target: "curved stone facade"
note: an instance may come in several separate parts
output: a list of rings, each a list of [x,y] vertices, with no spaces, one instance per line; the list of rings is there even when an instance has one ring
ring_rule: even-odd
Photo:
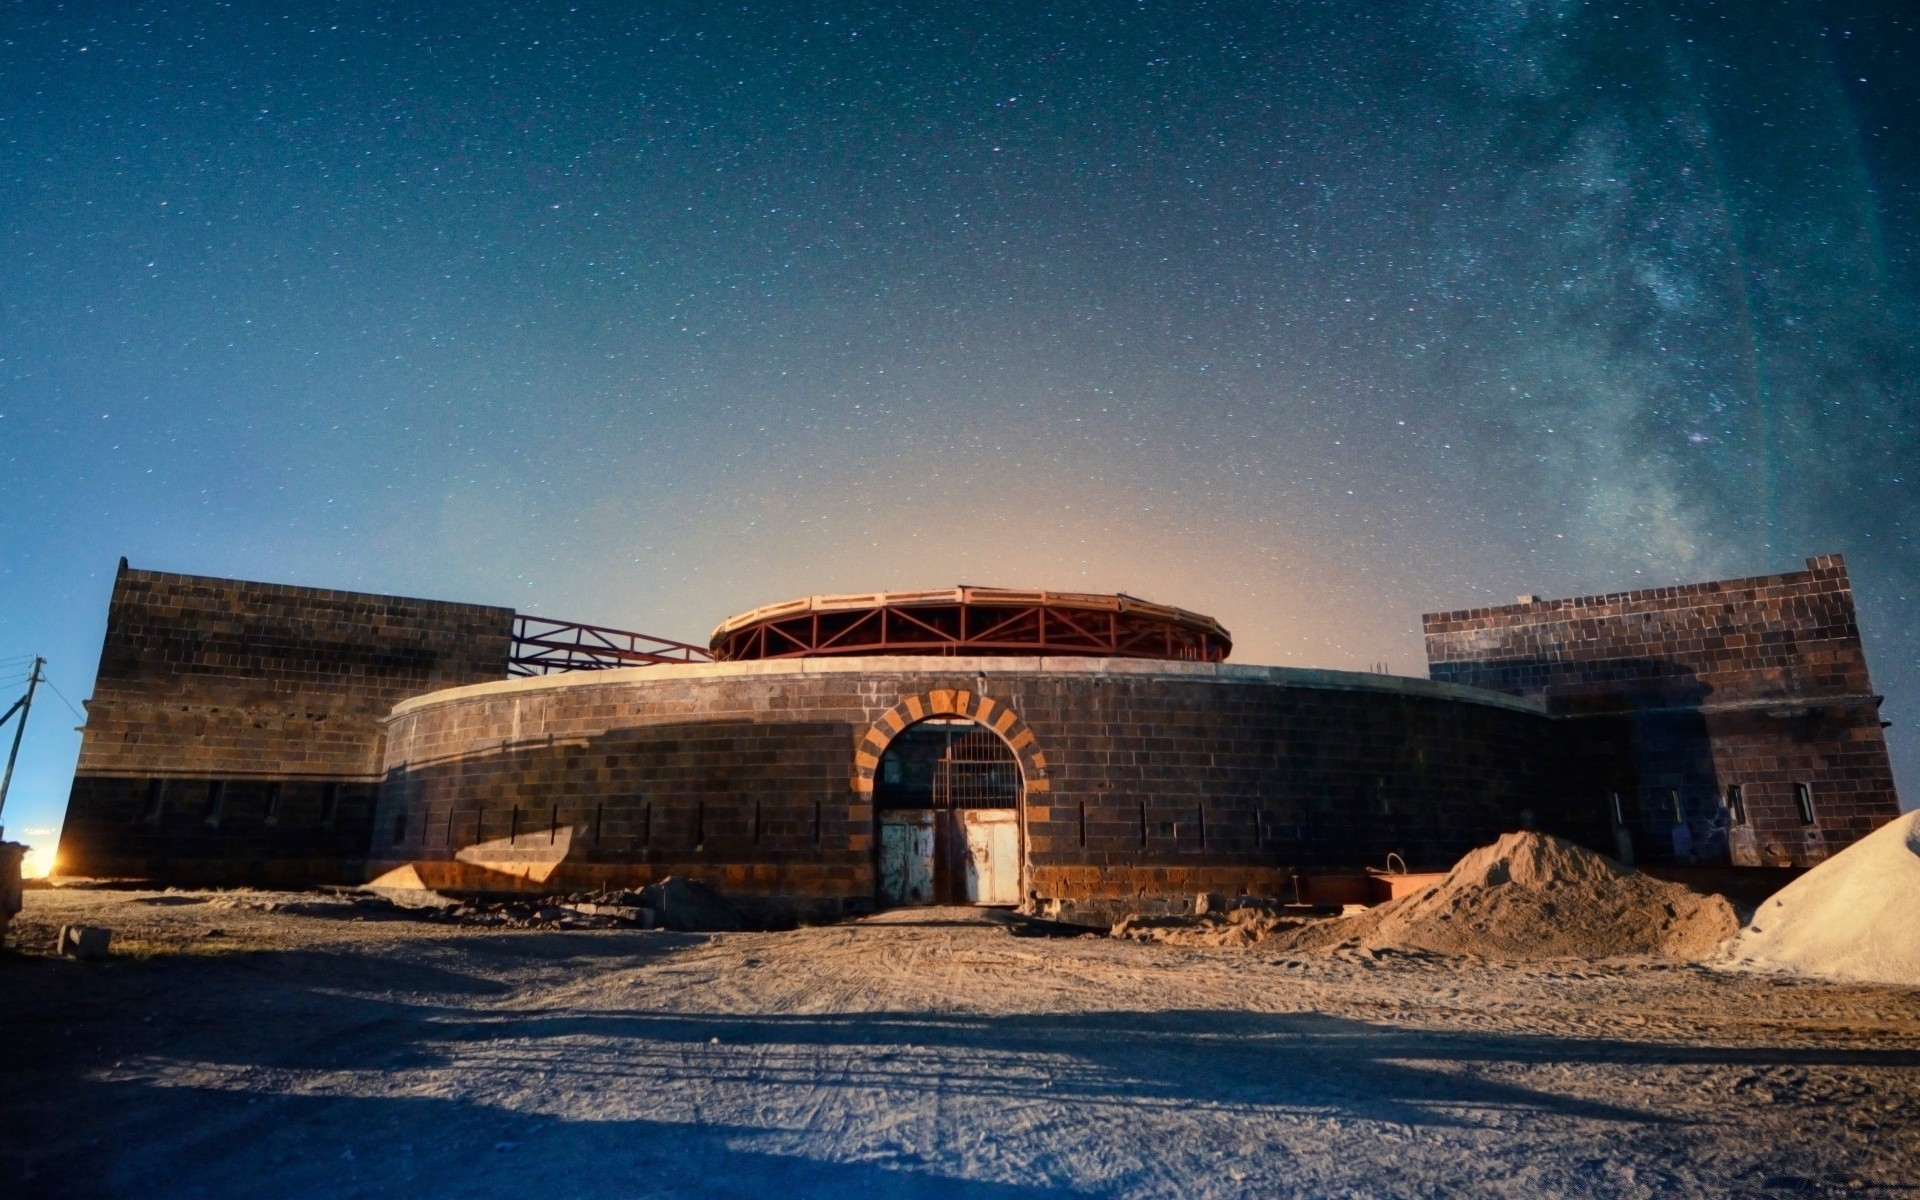
[[[1355,869],[1399,853],[1413,868],[1445,866],[1467,849],[1526,822],[1592,840],[1592,814],[1556,809],[1555,731],[1538,703],[1477,689],[1405,678],[1310,670],[1115,659],[877,657],[646,667],[453,688],[400,703],[390,719],[372,857],[381,868],[411,867],[431,886],[560,890],[689,874],[741,895],[782,897],[842,911],[871,903],[875,887],[873,777],[887,745],[904,728],[931,716],[966,717],[995,731],[1017,754],[1021,772],[1022,895],[1039,902],[1216,892],[1285,895],[1296,870]]]

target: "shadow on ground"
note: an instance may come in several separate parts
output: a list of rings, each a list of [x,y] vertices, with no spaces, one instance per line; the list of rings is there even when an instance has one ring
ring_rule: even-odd
[[[1528,1122],[1599,1123],[1678,1150],[1680,1119],[1511,1082],[1526,1067],[1920,1066],[1920,1052],[1718,1047],[1400,1028],[1319,1014],[1200,1010],[1002,1015],[927,1012],[737,1015],[530,1005],[525,981],[643,965],[697,938],[526,936],[421,943],[401,955],[307,950],[102,965],[17,960],[0,964],[0,1016],[9,1093],[0,1098],[0,1180],[38,1196],[640,1196],[1022,1197],[1072,1194],[1072,1170],[961,1171],[938,1144],[869,1137],[857,1155],[805,1151],[810,1124],[933,1111],[988,1124],[1017,1110],[1094,1126],[1169,1111],[1369,1123],[1432,1132]]]

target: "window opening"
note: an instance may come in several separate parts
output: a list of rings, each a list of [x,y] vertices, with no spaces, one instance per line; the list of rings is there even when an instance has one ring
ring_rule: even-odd
[[[281,783],[276,781],[268,784],[266,790],[266,798],[265,825],[275,825],[279,824],[283,788]]]
[[[1731,823],[1735,825],[1744,825],[1747,821],[1742,785],[1734,784],[1726,786],[1726,803]]]
[[[225,787],[224,781],[214,780],[207,783],[205,824],[217,827],[221,822],[224,803]]]
[[[142,821],[151,824],[156,824],[160,821],[164,808],[166,781],[160,778],[149,781],[144,809],[142,815]]]
[[[1810,785],[1806,783],[1794,783],[1794,794],[1800,823],[1805,826],[1815,825],[1816,818]]]

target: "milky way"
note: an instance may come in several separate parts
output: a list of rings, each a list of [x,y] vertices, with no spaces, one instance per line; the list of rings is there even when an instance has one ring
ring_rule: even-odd
[[[46,652],[60,690],[34,734],[7,823],[15,833],[56,827],[77,742],[61,699],[88,693],[113,563],[472,600],[701,640],[720,616],[793,594],[959,582],[1126,590],[1217,614],[1236,634],[1236,659],[1421,672],[1420,611],[1793,568],[1810,553],[1845,552],[1908,790],[1920,702],[1912,468],[1920,454],[1914,300],[1920,295],[1920,40],[1905,5],[1509,3],[1466,4],[850,6],[336,5],[10,6],[0,18],[0,606],[0,657]]]

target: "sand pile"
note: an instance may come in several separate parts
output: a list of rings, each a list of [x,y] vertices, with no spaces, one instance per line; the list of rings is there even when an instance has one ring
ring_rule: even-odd
[[[1781,968],[1838,979],[1920,986],[1920,811],[1900,817],[1816,867],[1764,903],[1727,951],[1726,961],[1734,965]]]
[[[1698,959],[1709,955],[1739,929],[1734,910],[1723,897],[1699,895],[1681,886],[1653,879],[1576,845],[1545,834],[1518,831],[1467,854],[1442,880],[1423,891],[1350,918],[1318,923],[1273,939],[1289,948],[1308,949],[1337,947],[1418,950],[1499,958],[1571,957],[1588,958],[1646,954]]]

